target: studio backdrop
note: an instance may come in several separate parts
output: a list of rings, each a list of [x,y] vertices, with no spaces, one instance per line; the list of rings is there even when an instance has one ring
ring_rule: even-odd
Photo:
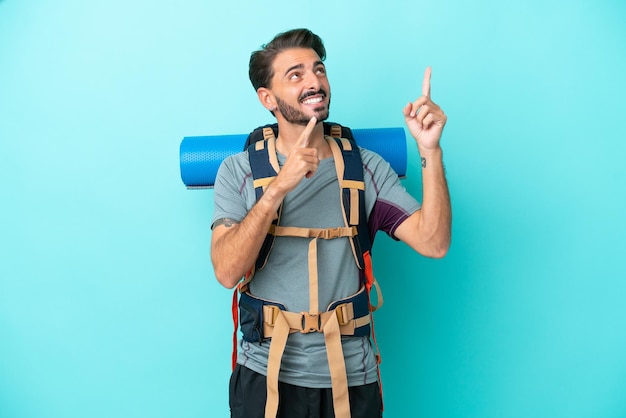
[[[0,0],[0,418],[227,417],[232,323],[230,316],[231,292],[216,282],[209,262],[213,190],[187,190],[179,172],[179,147],[183,137],[245,133],[274,120],[259,103],[247,76],[248,55],[280,31],[306,26],[324,38],[328,54],[326,63],[332,88],[331,120],[356,129],[403,127],[402,106],[420,96],[423,70],[432,65],[432,97],[449,116],[442,143],[453,208],[453,242],[447,258],[432,261],[379,233],[374,244],[374,270],[385,294],[385,305],[375,316],[380,347],[386,418],[618,418],[626,416],[626,331],[625,184],[626,5],[616,0],[497,2],[432,1],[338,2],[184,1],[180,2]],[[421,198],[419,155],[409,140],[405,188]]]

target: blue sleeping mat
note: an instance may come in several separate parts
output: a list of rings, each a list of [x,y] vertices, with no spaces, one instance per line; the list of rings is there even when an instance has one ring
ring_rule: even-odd
[[[184,137],[180,146],[180,170],[183,183],[190,189],[213,187],[218,169],[222,161],[227,157],[241,151],[249,134],[237,134],[232,135],[195,136]],[[404,177],[406,173],[407,159],[406,138],[404,128],[396,127],[390,128],[352,129],[353,136],[359,146],[375,152],[382,156],[392,167],[400,177]]]

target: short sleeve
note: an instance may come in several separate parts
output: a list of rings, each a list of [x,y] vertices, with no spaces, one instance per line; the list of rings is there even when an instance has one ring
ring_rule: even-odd
[[[408,193],[390,164],[377,154],[365,149],[361,149],[361,153],[364,167],[366,186],[366,201],[368,212],[368,224],[371,236],[374,237],[377,231],[383,231],[396,240],[394,233],[398,226],[412,214],[421,208],[420,203]]]
[[[246,198],[249,193],[247,187],[250,179],[249,166],[245,153],[240,153],[225,159],[220,166],[217,173],[214,188],[214,211],[212,221],[212,225],[217,219],[228,218],[238,221],[243,220],[250,208]]]

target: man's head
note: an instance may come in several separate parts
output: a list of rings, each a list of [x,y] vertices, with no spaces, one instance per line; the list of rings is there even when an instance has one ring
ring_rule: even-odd
[[[295,29],[276,35],[274,39],[260,49],[251,54],[249,65],[249,77],[255,91],[262,87],[271,88],[271,80],[273,75],[273,70],[272,65],[277,55],[285,50],[295,48],[302,48],[313,49],[317,54],[320,60],[324,61],[326,57],[326,50],[320,37],[307,29]]]
[[[249,68],[249,74],[250,80],[257,93],[262,104],[274,115],[278,112],[286,122],[304,125],[315,115],[320,121],[327,119],[330,102],[330,88],[326,75],[325,67],[323,63],[326,53],[322,40],[308,29],[296,29],[279,34],[269,43],[251,54]],[[281,117],[277,116],[280,123]]]

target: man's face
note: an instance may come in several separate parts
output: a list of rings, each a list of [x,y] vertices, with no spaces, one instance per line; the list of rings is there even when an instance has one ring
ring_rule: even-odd
[[[276,99],[277,117],[279,112],[287,122],[295,124],[306,125],[313,116],[317,117],[318,121],[326,120],[329,116],[330,96],[330,86],[326,74],[325,67],[317,54],[313,49],[301,48],[294,48],[283,51],[276,56],[273,65],[274,72],[270,89]]]

